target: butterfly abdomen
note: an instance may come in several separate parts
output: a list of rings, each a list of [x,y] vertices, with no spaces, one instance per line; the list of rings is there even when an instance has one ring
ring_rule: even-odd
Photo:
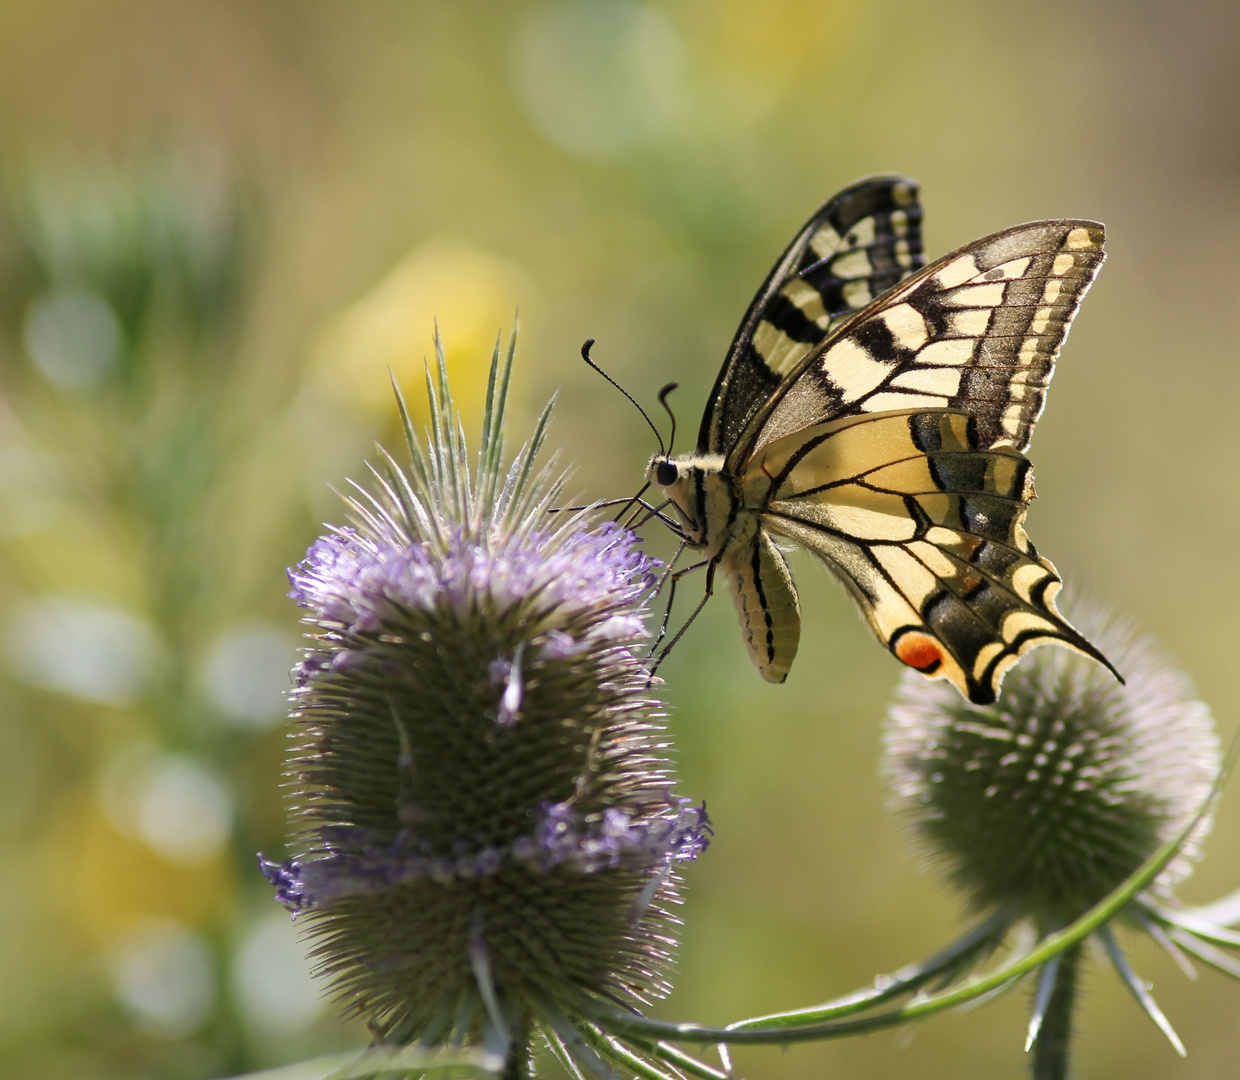
[[[751,538],[746,542],[740,537],[725,551],[721,565],[730,583],[746,644],[752,660],[767,681],[781,683],[785,680],[798,648],[800,632],[799,602],[787,563],[766,533],[756,527],[755,520]]]

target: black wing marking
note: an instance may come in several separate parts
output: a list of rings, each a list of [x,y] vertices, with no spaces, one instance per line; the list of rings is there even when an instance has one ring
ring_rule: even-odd
[[[846,321],[816,351],[805,357],[750,421],[746,434],[728,454],[728,466],[734,470],[769,443],[812,426],[852,415],[907,409],[954,409],[969,414],[975,422],[980,450],[1002,444],[1024,452],[1041,411],[1057,354],[1081,300],[1103,261],[1104,228],[1098,223],[1079,219],[1033,222],[983,238],[935,262]]]
[[[860,309],[923,265],[920,225],[922,214],[915,182],[899,177],[887,176],[862,180],[834,196],[809,219],[772,269],[742,321],[708,401],[698,439],[699,453],[727,453],[790,370],[827,337],[840,319]]]
[[[821,559],[847,584],[877,635],[898,659],[932,676],[948,678],[973,703],[992,702],[1005,671],[1031,648],[1051,642],[1071,647],[1111,667],[1107,660],[1060,615],[1053,600],[1062,582],[1053,565],[1039,555],[1025,533],[1024,519],[1033,491],[1031,466],[1024,456],[1006,445],[982,450],[975,420],[959,412],[881,413],[828,424],[770,447],[755,464],[751,480],[765,477],[770,486],[760,512],[763,528],[797,541]]]

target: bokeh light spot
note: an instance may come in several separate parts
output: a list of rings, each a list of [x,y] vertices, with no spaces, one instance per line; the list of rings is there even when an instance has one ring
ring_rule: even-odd
[[[249,929],[236,954],[232,974],[233,994],[247,1023],[259,1037],[288,1037],[305,1028],[320,1011],[322,1003],[319,991],[311,976],[305,948],[299,940],[297,931],[286,912],[273,910],[263,916]]]
[[[142,785],[134,782],[144,765],[161,757],[153,747],[137,743],[112,762],[104,773],[102,797],[71,800],[54,842],[55,859],[63,874],[57,888],[57,896],[63,898],[65,918],[97,945],[109,948],[129,931],[136,919],[162,915],[193,926],[217,919],[231,902],[235,883],[233,865],[225,850],[214,861],[192,864],[171,861],[153,849],[141,833]]]
[[[166,1039],[183,1038],[200,1028],[212,1012],[216,991],[215,973],[210,950],[203,937],[174,919],[150,917],[139,922],[114,946],[109,960],[114,993],[130,1012],[136,1026],[147,1034]]]
[[[532,123],[550,140],[567,151],[587,157],[610,158],[667,132],[681,112],[684,94],[684,53],[678,30],[662,12],[649,5],[628,0],[573,0],[549,5],[535,13],[518,39],[514,71],[522,102]]]
[[[249,728],[264,728],[280,720],[285,712],[286,694],[290,687],[290,670],[296,658],[297,641],[294,636],[274,626],[260,623],[246,623],[233,627],[218,638],[208,650],[200,672],[200,686],[204,695],[215,708],[220,718],[236,727]]]
[[[232,804],[228,793],[218,780],[191,759],[168,755],[153,762],[147,773],[140,800],[139,823],[142,837],[151,848],[171,862],[195,865],[211,859],[222,851],[229,837],[232,821]]]
[[[13,675],[32,685],[69,694],[91,701],[118,706],[132,702],[154,671],[160,646],[151,624],[131,614],[91,602],[61,597],[42,597],[9,623],[5,652]]]
[[[113,757],[101,776],[100,798],[111,824],[123,835],[141,841],[168,862],[196,867],[222,853],[230,833],[233,815],[232,798],[216,777],[190,756],[163,753],[149,743],[134,742]]]
[[[67,288],[44,295],[33,302],[27,315],[24,331],[24,341],[28,355],[38,370],[57,388],[68,391],[81,391],[96,388],[107,378],[120,353],[123,336],[119,321],[107,301],[95,293],[80,289]]]

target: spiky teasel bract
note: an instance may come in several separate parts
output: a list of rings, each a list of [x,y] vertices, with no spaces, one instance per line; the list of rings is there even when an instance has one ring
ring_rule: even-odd
[[[372,483],[347,499],[353,524],[319,539],[290,574],[293,598],[306,610],[312,641],[295,673],[294,712],[300,742],[290,760],[299,854],[284,865],[264,864],[282,902],[307,919],[320,973],[330,978],[339,1000],[385,1043],[479,1046],[512,1076],[525,1075],[535,1031],[580,1067],[607,1072],[576,1026],[595,1000],[639,1006],[664,994],[676,931],[677,865],[704,850],[710,831],[705,812],[673,794],[659,703],[651,697],[641,646],[652,567],[629,533],[586,514],[550,513],[560,482],[537,460],[551,406],[506,472],[501,469],[504,413],[512,346],[494,357],[476,471],[470,476],[461,421],[454,415],[442,359],[428,385],[433,423],[422,448],[405,418],[412,467],[406,472],[386,453]]]
[[[1074,921],[1124,883],[1154,852],[1193,825],[1177,855],[1125,911],[1125,922],[1145,928],[1186,965],[1176,941],[1188,951],[1237,974],[1236,963],[1209,943],[1240,944],[1231,932],[1210,926],[1197,938],[1169,904],[1172,888],[1190,874],[1211,821],[1202,812],[1218,782],[1222,760],[1210,710],[1197,697],[1190,681],[1152,640],[1139,636],[1128,623],[1097,608],[1083,610],[1075,622],[1109,656],[1128,681],[1123,686],[1093,660],[1063,649],[1039,649],[1009,673],[997,701],[988,707],[969,704],[947,686],[905,677],[887,723],[885,767],[897,809],[902,811],[924,856],[943,867],[973,908],[989,912],[1000,930],[1025,922],[1040,939]],[[1076,947],[1042,966],[1028,1042],[1038,1042],[1034,1076],[1058,1076],[1064,1068],[1079,954]],[[1108,924],[1095,932],[1125,983],[1180,1051],[1184,1049],[1143,985],[1132,972]]]

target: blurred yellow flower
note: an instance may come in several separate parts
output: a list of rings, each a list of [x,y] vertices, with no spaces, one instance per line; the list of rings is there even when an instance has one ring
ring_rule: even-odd
[[[844,33],[856,9],[853,0],[770,0],[758,5],[746,0],[705,0],[686,9],[686,37],[713,89],[714,107],[723,111],[733,123],[752,123],[763,117],[808,69],[822,68],[836,61],[848,41]]]
[[[109,947],[144,919],[160,915],[191,926],[211,923],[227,916],[234,883],[226,853],[196,865],[176,864],[158,855],[148,844],[120,833],[96,800],[83,798],[51,843],[63,853],[57,861],[73,876],[62,893],[82,934],[100,946]]]
[[[329,326],[316,352],[316,389],[331,401],[345,401],[377,418],[390,415],[395,409],[387,369],[406,390],[423,385],[423,359],[433,356],[433,336],[436,319],[443,329],[445,356],[455,396],[464,416],[480,415],[492,347],[500,330],[510,328],[519,302],[529,299],[532,290],[521,269],[488,252],[452,241],[438,239],[413,249],[380,281]],[[425,420],[423,393],[409,393],[408,404],[418,421]]]

